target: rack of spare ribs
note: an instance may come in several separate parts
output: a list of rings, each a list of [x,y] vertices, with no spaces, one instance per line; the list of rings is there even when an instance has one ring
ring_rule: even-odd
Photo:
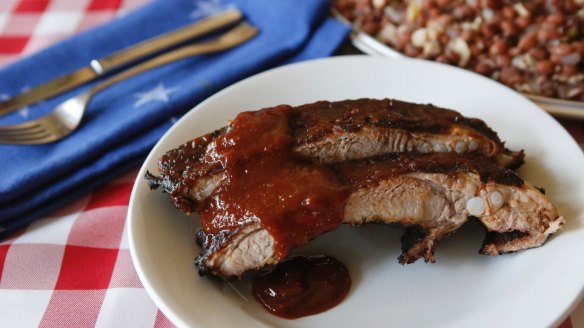
[[[521,179],[514,170],[523,164],[524,152],[506,149],[496,133],[481,120],[465,117],[453,110],[389,99],[359,99],[335,102],[321,101],[296,107],[284,105],[239,114],[228,126],[190,141],[168,152],[159,160],[159,174],[146,173],[152,188],[160,187],[169,194],[173,205],[187,214],[198,213],[201,228],[196,237],[202,251],[195,261],[200,273],[210,273],[227,279],[239,277],[247,271],[278,263],[288,256],[291,250],[345,223],[355,226],[371,222],[380,222],[403,227],[401,263],[411,263],[421,258],[434,263],[434,250],[440,239],[456,231],[470,216],[479,220],[487,231],[480,254],[495,255],[541,246],[551,234],[559,230],[564,221],[542,190]]]

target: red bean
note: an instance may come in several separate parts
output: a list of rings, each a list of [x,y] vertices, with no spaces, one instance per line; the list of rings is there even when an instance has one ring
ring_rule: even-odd
[[[460,58],[460,56],[456,53],[452,51],[447,51],[445,54],[446,57],[450,63],[456,64],[459,62]]]
[[[497,55],[495,58],[495,62],[498,67],[505,67],[510,65],[511,64],[511,60],[510,56],[505,54],[500,54],[502,55]]]
[[[538,24],[539,24],[543,23],[546,19],[546,17],[544,16],[537,16],[533,19],[533,23]]]
[[[539,28],[544,30],[557,31],[558,29],[558,25],[546,20],[542,23],[541,24]]]
[[[364,22],[361,28],[362,28],[363,32],[373,35],[376,34],[379,29],[379,25],[372,21],[367,21],[369,22]]]
[[[547,60],[542,60],[544,61],[538,61],[536,65],[536,69],[538,73],[543,74],[550,74],[554,72],[554,68],[555,66],[551,61]]]
[[[546,83],[549,82],[549,78],[548,75],[539,75],[536,79],[536,83],[540,85],[541,86]]]
[[[335,3],[335,8],[343,13],[343,16],[346,12],[347,11],[352,11],[355,7],[355,3],[351,1],[339,1]]]
[[[490,46],[489,50],[489,54],[494,55],[492,56],[502,54],[507,52],[508,48],[508,46],[506,42],[502,40],[500,40],[495,42]]]
[[[562,65],[561,72],[561,74],[569,77],[579,73],[579,70],[577,65]]]
[[[434,18],[436,18],[440,16],[441,14],[440,9],[438,8],[433,8],[429,10],[429,17]]]
[[[576,11],[580,9],[581,4],[576,4],[575,1],[569,2],[571,1],[564,1],[563,4],[564,8],[564,12],[571,12]]]
[[[423,0],[422,3],[422,9],[425,10],[432,9],[430,8],[435,8],[435,2],[431,0]]]
[[[537,38],[540,43],[545,43],[558,37],[558,32],[554,30],[548,30],[542,29],[537,31]]]
[[[558,54],[553,54],[550,56],[550,60],[554,63],[558,64],[561,63],[563,56],[557,55]]]
[[[439,55],[435,60],[438,62],[447,64],[451,64],[448,59],[447,56],[443,55]]]
[[[501,0],[486,0],[485,2],[487,7],[491,9],[498,9],[502,7],[503,5],[503,1]]]
[[[536,33],[525,34],[519,41],[518,44],[518,48],[523,52],[527,52],[527,51],[535,46],[537,40],[537,36]]]
[[[481,44],[472,44],[470,47],[471,55],[475,57],[479,57],[477,56],[482,53],[482,49]]]
[[[494,36],[497,32],[497,28],[495,25],[491,24],[484,24],[480,26],[480,31],[483,36],[490,38]]]
[[[518,47],[514,47],[509,49],[508,54],[512,56],[517,56],[521,54],[522,52]]]
[[[491,74],[493,70],[491,66],[489,64],[482,62],[481,62],[477,64],[474,69],[477,73],[484,75],[489,75]]]
[[[519,83],[522,79],[521,75],[519,71],[513,67],[506,67],[501,70],[501,74],[500,77],[501,81],[508,85],[513,85]]]
[[[438,41],[443,45],[446,45],[450,40],[450,39],[447,34],[442,34],[438,37]]]
[[[446,26],[450,26],[451,23],[453,23],[454,19],[452,15],[445,13],[447,14],[443,14],[439,17],[439,21],[446,27]]]
[[[401,33],[397,33],[397,42],[398,46],[402,49],[404,49],[407,44],[409,44],[411,36],[411,33],[406,31],[406,32]]]
[[[416,57],[421,54],[418,48],[408,43],[405,47],[405,51],[406,55],[413,57]]]
[[[468,43],[472,41],[475,37],[475,35],[476,35],[474,31],[469,29],[464,29],[461,33],[461,35],[460,36]]]
[[[565,19],[565,18],[562,14],[558,13],[557,13],[547,16],[546,21],[547,22],[548,22],[555,25],[559,25],[563,23]]]
[[[380,22],[380,26],[386,26],[388,24],[392,23],[392,21],[390,17],[386,15],[383,15]]]
[[[509,20],[515,18],[517,15],[516,11],[513,8],[509,7],[504,7],[502,10],[502,14],[505,19]]]
[[[526,29],[533,23],[531,18],[528,16],[520,16],[515,19],[515,21],[518,27],[523,30]]]
[[[508,36],[515,36],[519,33],[519,29],[517,27],[513,22],[513,21],[508,20],[501,22],[501,28],[504,34]]]
[[[584,40],[583,41],[570,43],[572,44],[570,45],[573,47],[575,52],[578,52],[584,56]]]
[[[472,9],[468,7],[464,6],[459,6],[455,8],[453,12],[453,16],[458,19],[462,19],[467,18],[473,15]]]
[[[562,43],[555,45],[551,50],[552,54],[560,56],[564,56],[572,52],[572,48],[571,45],[563,43]]]
[[[445,7],[451,5],[451,0],[437,0],[437,3],[439,7]]]
[[[542,60],[547,58],[548,56],[548,54],[546,50],[542,48],[538,47],[534,47],[534,48],[529,49],[528,53],[535,59],[538,60]]]

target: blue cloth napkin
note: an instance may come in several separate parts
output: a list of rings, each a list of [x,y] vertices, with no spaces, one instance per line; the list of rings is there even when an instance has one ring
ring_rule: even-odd
[[[99,58],[135,43],[174,29],[231,7],[236,7],[244,13],[245,19],[260,29],[260,34],[243,45],[219,54],[194,57],[164,66],[118,84],[99,93],[90,104],[80,128],[67,138],[53,144],[34,146],[0,145],[0,238],[106,183],[140,164],[156,142],[178,117],[212,94],[237,81],[266,69],[292,62],[328,56],[340,45],[349,31],[348,27],[328,17],[329,3],[325,0],[199,0],[158,0],[120,19],[62,42],[0,71],[0,96],[5,97],[87,65],[91,59]],[[0,125],[12,124],[42,116],[60,103],[93,84],[84,87],[0,118]]]

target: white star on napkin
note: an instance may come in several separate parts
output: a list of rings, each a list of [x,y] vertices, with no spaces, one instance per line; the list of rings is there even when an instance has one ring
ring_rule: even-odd
[[[29,116],[29,107],[27,106],[24,107],[18,110],[19,115],[20,115],[24,118],[28,118]],[[26,86],[21,89],[21,93],[24,93],[29,91],[30,90],[30,86]]]
[[[134,96],[138,98],[133,107],[135,108],[143,106],[145,104],[155,101],[160,101],[166,103],[170,101],[169,95],[177,91],[179,87],[170,88],[166,88],[163,83],[159,83],[156,87],[148,91],[141,93],[135,93]]]
[[[27,106],[28,107],[24,107],[18,110],[19,115],[20,115],[24,118],[28,118],[29,116],[29,107]]]
[[[235,6],[231,5],[227,5],[223,4],[220,0],[208,0],[204,1],[199,1],[195,2],[196,9],[188,16],[193,20],[208,16],[211,16],[227,9]]]
[[[18,114],[24,118],[28,118],[29,114],[29,107],[27,106],[17,110]],[[1,95],[0,93],[0,100],[3,101],[7,100],[11,98],[10,95],[2,93]],[[30,88],[26,87],[22,89],[22,92],[24,92],[28,90]]]

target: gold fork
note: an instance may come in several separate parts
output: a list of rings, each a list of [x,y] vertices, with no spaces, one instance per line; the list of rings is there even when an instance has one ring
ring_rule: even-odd
[[[222,51],[240,45],[257,34],[258,29],[245,22],[241,22],[235,27],[217,38],[210,41],[185,46],[161,55],[130,68],[79,94],[56,106],[54,110],[48,114],[35,120],[19,124],[7,126],[0,126],[0,143],[7,144],[30,145],[50,143],[62,139],[74,131],[81,123],[86,107],[96,93],[116,83],[151,69],[182,59],[197,55]]]

